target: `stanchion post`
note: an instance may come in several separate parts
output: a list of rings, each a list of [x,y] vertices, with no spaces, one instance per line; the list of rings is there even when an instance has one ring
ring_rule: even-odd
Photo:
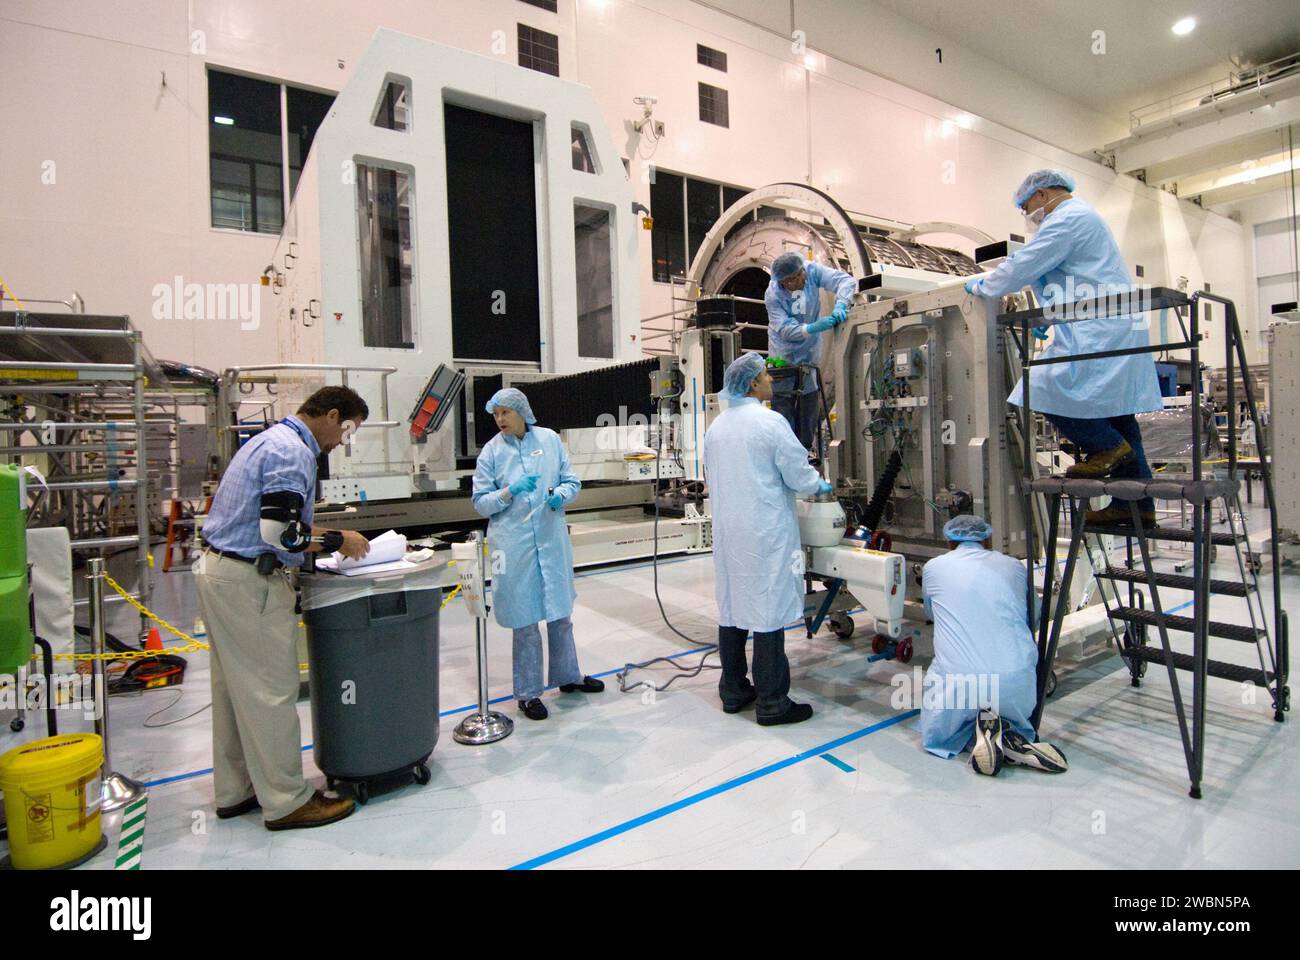
[[[101,556],[88,559],[89,612],[93,659],[93,688],[95,699],[95,731],[102,739],[104,753],[101,808],[105,813],[117,810],[146,793],[145,785],[113,771],[110,754],[108,698],[103,657],[106,645],[103,602],[104,560]]]
[[[462,594],[475,621],[479,693],[477,712],[466,716],[453,731],[453,739],[460,744],[479,745],[495,742],[509,736],[513,730],[513,720],[500,712],[490,711],[488,700],[487,634],[486,574],[484,559],[484,541],[476,531],[471,536],[474,552],[475,572],[471,589],[467,591],[462,579]]]

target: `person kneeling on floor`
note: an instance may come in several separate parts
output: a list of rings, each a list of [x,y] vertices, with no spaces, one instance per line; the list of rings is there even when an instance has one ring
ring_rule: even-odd
[[[1030,721],[1037,702],[1037,649],[1026,613],[1026,571],[1024,563],[991,549],[992,527],[982,516],[962,515],[949,520],[943,530],[950,551],[925,563],[922,581],[926,614],[933,622],[934,658],[925,676],[921,715],[923,746],[929,752],[946,759],[970,749],[972,767],[980,774],[996,776],[1005,762],[1059,774],[1068,768],[1064,755],[1053,745],[1038,741]]]

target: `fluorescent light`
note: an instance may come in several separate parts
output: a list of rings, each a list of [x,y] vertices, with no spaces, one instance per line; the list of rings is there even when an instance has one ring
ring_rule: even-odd
[[[1197,22],[1195,18],[1191,17],[1185,17],[1176,22],[1172,28],[1172,32],[1180,37],[1189,34],[1195,29]]]
[[[215,116],[212,118],[214,123],[225,125],[234,125],[234,119],[226,116]]]
[[[804,59],[804,64],[807,69],[815,69],[817,65],[817,58],[812,54],[807,54]]]

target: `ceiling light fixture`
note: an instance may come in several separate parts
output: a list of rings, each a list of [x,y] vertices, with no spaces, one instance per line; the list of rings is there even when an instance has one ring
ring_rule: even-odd
[[[1175,35],[1182,36],[1189,34],[1196,28],[1197,22],[1195,18],[1191,17],[1185,17],[1176,22],[1172,27],[1172,31]]]
[[[212,118],[214,123],[222,125],[234,125],[235,121],[231,118],[226,116],[215,116]]]

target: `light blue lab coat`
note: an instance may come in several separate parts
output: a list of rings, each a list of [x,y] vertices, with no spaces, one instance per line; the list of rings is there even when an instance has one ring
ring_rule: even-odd
[[[941,757],[952,757],[972,745],[979,709],[992,709],[1030,740],[1036,739],[1029,721],[1036,705],[1037,647],[1026,619],[1026,572],[1024,563],[975,543],[962,543],[951,551],[928,561],[923,569],[922,582],[926,614],[933,620],[934,658],[926,674],[922,693],[921,726],[924,749]]]
[[[1076,197],[1061,202],[1044,220],[1039,232],[1023,247],[976,284],[975,293],[996,298],[1031,285],[1040,304],[1046,306],[1132,291],[1130,272],[1109,229],[1094,209]],[[1031,369],[1030,404],[1034,410],[1060,416],[1088,419],[1106,418],[1157,410],[1162,407],[1153,354],[1146,354],[1039,366]],[[1054,325],[1051,343],[1040,357],[1044,358],[1149,345],[1147,314],[1135,314]],[[1015,405],[1022,405],[1022,386],[1019,382],[1008,400]]]
[[[479,455],[473,480],[472,498],[476,512],[490,519],[487,533],[494,613],[498,625],[512,629],[571,616],[575,596],[572,550],[563,508],[551,509],[545,502],[549,491],[560,494],[566,504],[577,497],[582,484],[571,468],[568,454],[557,432],[530,425],[521,439],[500,432],[485,445]],[[540,476],[535,491],[507,499],[506,487],[531,472]],[[526,460],[538,464],[531,471],[525,468]]]
[[[791,364],[819,365],[822,333],[808,334],[803,326],[820,318],[820,291],[825,290],[834,294],[837,301],[850,305],[857,290],[857,283],[850,274],[810,261],[804,261],[805,285],[801,291],[788,291],[775,279],[770,280],[764,297],[769,319],[769,356],[780,358]],[[805,380],[804,393],[817,390],[816,376],[810,376]]]
[[[704,441],[704,463],[712,513],[715,592],[720,624],[760,632],[776,631],[803,618],[803,557],[795,508],[795,496],[815,493],[822,480],[785,419],[750,396],[732,401],[707,430]]]

